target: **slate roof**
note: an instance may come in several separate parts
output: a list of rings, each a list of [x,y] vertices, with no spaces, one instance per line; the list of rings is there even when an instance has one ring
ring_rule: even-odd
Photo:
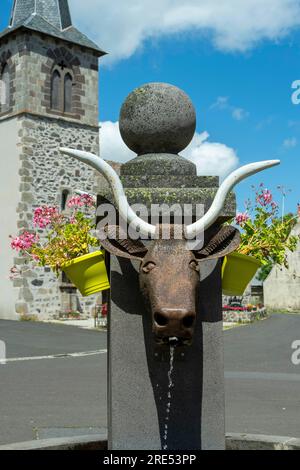
[[[64,29],[72,25],[71,17],[68,2],[68,0],[14,0],[14,3],[11,15],[10,24],[11,26],[15,26],[25,20],[29,16],[34,13],[40,16],[59,29]]]
[[[68,0],[14,0],[14,5],[11,15],[10,26],[3,31],[0,35],[1,38],[20,29],[25,29],[42,33],[94,50],[101,56],[107,54],[102,50],[96,44],[72,25],[70,12],[68,4]]]

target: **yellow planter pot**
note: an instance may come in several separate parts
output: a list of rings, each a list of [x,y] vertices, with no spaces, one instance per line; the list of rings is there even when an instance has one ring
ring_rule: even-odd
[[[110,284],[108,278],[104,258],[104,252],[98,251],[77,258],[67,262],[62,267],[62,269],[71,281],[79,290],[83,296],[89,296],[110,288]]]
[[[224,295],[235,296],[242,296],[244,293],[248,285],[256,274],[257,270],[261,267],[261,263],[256,259],[250,256],[243,255],[238,253],[232,253],[224,258],[222,269],[222,290]]]

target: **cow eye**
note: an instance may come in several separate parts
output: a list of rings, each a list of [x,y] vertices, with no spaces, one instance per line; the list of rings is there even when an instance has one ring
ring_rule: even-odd
[[[157,265],[153,262],[149,262],[145,264],[142,268],[142,269],[144,273],[148,273],[153,270],[156,266]]]
[[[192,269],[198,272],[199,270],[199,266],[197,261],[196,260],[192,260],[189,265],[191,269]]]

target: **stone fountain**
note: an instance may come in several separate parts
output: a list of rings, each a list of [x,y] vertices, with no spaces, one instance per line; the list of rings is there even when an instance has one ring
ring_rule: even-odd
[[[179,155],[193,139],[196,126],[196,115],[192,102],[186,94],[175,86],[159,83],[150,83],[135,90],[126,98],[120,113],[120,131],[125,144],[138,155],[122,166],[120,179],[108,164],[98,157],[85,152],[67,149],[62,150],[95,168],[106,177],[111,186],[99,196],[99,206],[110,201],[119,209],[118,225],[125,221],[125,234],[119,229],[112,234],[110,226],[106,232],[107,238],[101,242],[108,254],[107,264],[110,271],[111,287],[108,330],[108,443],[110,450],[225,450],[225,416],[221,270],[223,257],[239,246],[239,232],[234,228],[222,224],[236,215],[235,195],[230,191],[237,183],[250,175],[279,163],[275,161],[253,163],[235,171],[219,186],[219,178],[214,176],[197,176],[196,165]],[[168,225],[173,235],[166,241],[162,235],[166,208],[175,205],[184,211],[188,208],[189,223],[179,225],[184,239],[177,240],[174,235],[178,222],[171,218]],[[149,210],[139,218],[131,207],[140,203]],[[199,246],[187,248],[187,240],[200,233]],[[134,240],[127,232],[127,226],[139,230],[140,240]],[[152,220],[153,206],[156,210],[156,224]],[[203,210],[199,217],[199,206]]]

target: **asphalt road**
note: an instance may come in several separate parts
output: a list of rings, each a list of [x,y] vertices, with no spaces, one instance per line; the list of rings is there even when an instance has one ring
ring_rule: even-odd
[[[6,343],[8,361],[6,365],[0,365],[0,444],[43,438],[69,436],[100,432],[107,424],[106,411],[107,407],[106,386],[106,334],[102,332],[87,331],[75,327],[34,323],[0,321],[0,339]],[[300,340],[300,315],[274,315],[271,319],[231,330],[225,332],[226,424],[228,432],[242,432],[300,437],[300,366],[292,365],[291,356],[293,352],[291,345],[295,340]],[[91,355],[80,354],[91,351]]]
[[[86,356],[49,358],[34,360],[28,358],[94,351],[106,350],[106,333],[90,331],[69,326],[38,323],[14,322],[0,321],[0,340],[5,341],[7,348],[7,358],[25,358],[24,361],[9,362],[5,365],[0,365],[0,444],[19,442],[41,438],[60,437],[102,432],[101,427],[106,427],[107,420],[106,375],[106,354]]]
[[[226,421],[227,432],[240,432],[289,436],[300,438],[300,365],[293,365],[291,358],[293,353],[292,344],[295,340],[300,340],[300,315],[274,315],[269,319],[225,332]]]

